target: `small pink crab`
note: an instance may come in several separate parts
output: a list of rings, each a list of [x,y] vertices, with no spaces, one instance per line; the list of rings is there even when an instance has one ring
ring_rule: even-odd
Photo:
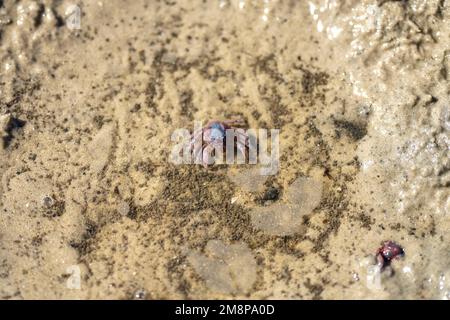
[[[212,151],[216,148],[223,148],[224,152],[226,149],[226,138],[227,130],[232,129],[234,130],[234,134],[236,138],[236,148],[247,158],[248,153],[249,139],[248,135],[244,132],[233,126],[234,125],[238,125],[244,122],[241,120],[227,120],[223,121],[213,120],[206,124],[206,126],[194,132],[189,143],[189,150],[192,150],[195,163],[201,163],[206,168],[211,162]]]
[[[382,245],[377,251],[376,256],[377,262],[382,270],[385,266],[390,264],[391,260],[400,256],[404,256],[404,251],[402,247],[394,242],[392,241],[385,241]]]

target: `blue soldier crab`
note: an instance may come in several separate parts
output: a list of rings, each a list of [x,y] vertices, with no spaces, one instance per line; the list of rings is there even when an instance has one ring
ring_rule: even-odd
[[[376,256],[378,267],[379,265],[382,270],[385,266],[390,264],[391,260],[404,255],[404,250],[401,246],[396,243],[392,241],[385,241],[382,245],[377,251]]]
[[[249,138],[246,133],[233,126],[242,124],[243,120],[227,120],[223,121],[215,120],[207,122],[206,126],[194,132],[189,143],[189,150],[192,151],[195,163],[201,163],[205,168],[211,163],[212,151],[218,148],[222,148],[225,152],[226,148],[226,136],[232,129],[235,136],[237,149],[247,158],[248,154]]]

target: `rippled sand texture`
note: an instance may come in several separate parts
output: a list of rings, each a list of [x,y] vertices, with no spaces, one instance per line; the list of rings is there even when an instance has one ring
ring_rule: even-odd
[[[354,298],[450,298],[450,101],[450,0],[383,1],[379,0],[241,1],[139,1],[3,1],[0,9],[0,296],[4,299],[62,298],[100,299],[243,298],[319,299]],[[193,130],[194,121],[243,118],[249,128],[280,129],[280,172],[263,178],[255,166],[176,166],[167,162],[173,145],[169,137],[177,127]],[[405,255],[380,272],[373,257],[383,240],[392,240],[404,247]],[[68,29],[66,11],[72,3],[81,8],[81,29]]]

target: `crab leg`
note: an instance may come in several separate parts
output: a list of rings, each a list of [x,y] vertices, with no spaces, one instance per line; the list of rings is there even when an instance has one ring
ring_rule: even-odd
[[[245,133],[243,129],[234,129],[234,131],[236,134],[236,138],[239,139],[241,139],[240,138],[244,140],[243,143],[245,146],[249,146],[249,138],[248,134]]]
[[[239,139],[243,139],[244,145],[249,146],[249,139],[248,135],[237,132],[241,135],[240,136],[236,138]]]
[[[213,150],[214,148],[212,144],[208,144],[202,151],[202,161],[204,168],[207,168],[209,164],[209,160],[211,155],[212,148]]]

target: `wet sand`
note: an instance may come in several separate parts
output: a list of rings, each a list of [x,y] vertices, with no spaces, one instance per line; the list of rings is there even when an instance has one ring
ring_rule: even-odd
[[[251,1],[247,0],[195,1],[4,1],[0,11],[0,292],[1,299],[351,299],[450,299],[450,100],[450,3],[446,1],[324,1]],[[171,134],[178,128],[193,130],[195,121],[223,120],[241,118],[249,129],[280,129],[280,169],[277,175],[261,176],[253,165],[217,165],[207,168],[197,165],[173,165],[169,160],[173,145]],[[401,244],[406,254],[382,270],[376,267],[375,253],[385,239]],[[76,4],[82,13],[80,28],[68,28],[67,6]]]

